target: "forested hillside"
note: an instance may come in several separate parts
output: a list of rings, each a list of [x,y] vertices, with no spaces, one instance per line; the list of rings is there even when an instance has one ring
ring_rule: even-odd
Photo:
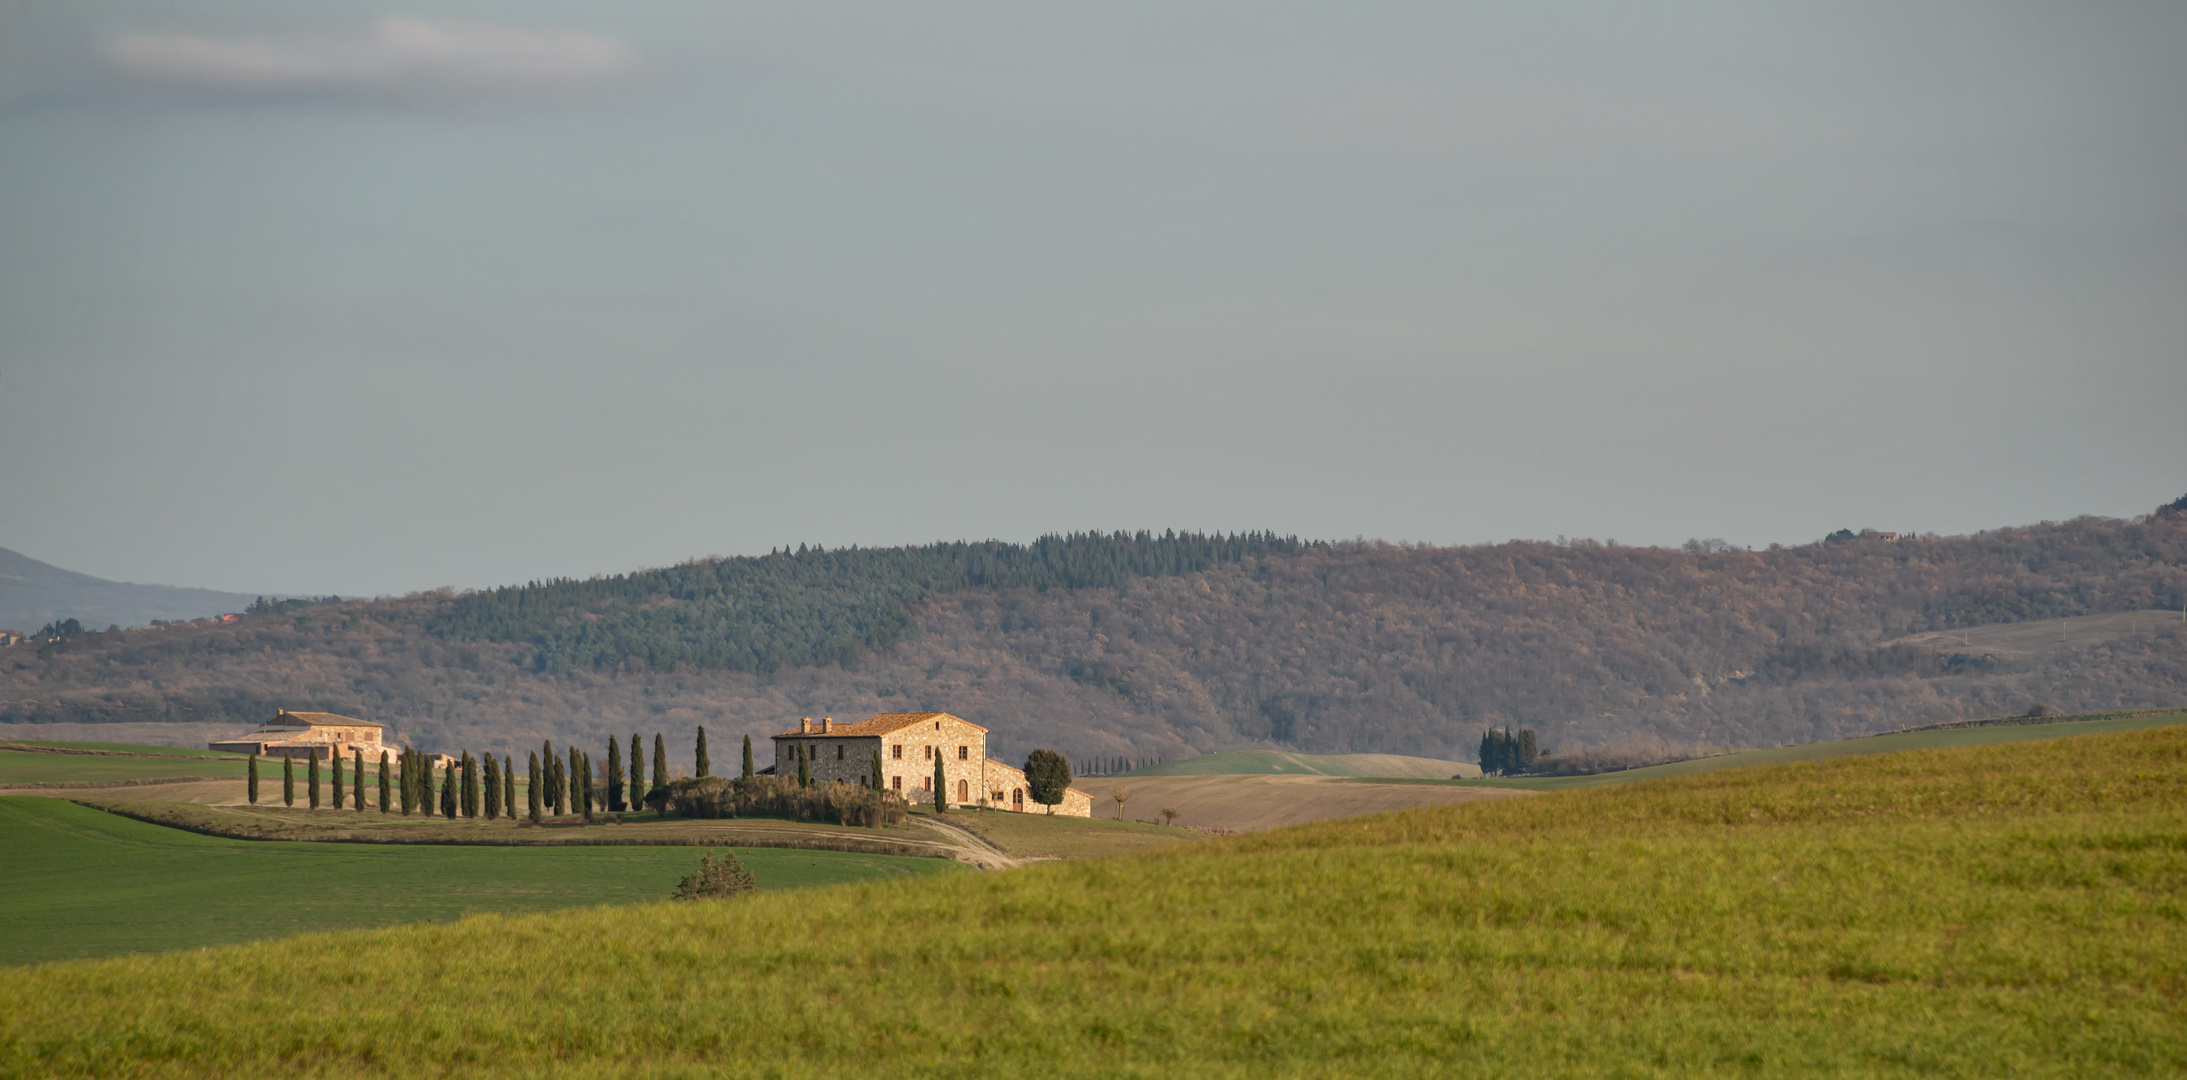
[[[2023,657],[1898,642],[1922,631],[2113,612],[2180,609],[2187,600],[2187,515],[2166,511],[2133,520],[2089,518],[1954,537],[1891,541],[1853,536],[1761,552],[1695,542],[1680,550],[1570,541],[1449,548],[1300,543],[1271,537],[1113,536],[834,552],[807,549],[596,580],[263,611],[237,622],[144,629],[0,651],[0,720],[230,720],[240,727],[283,707],[346,711],[380,720],[423,747],[505,749],[634,730],[764,736],[805,715],[855,716],[889,709],[946,709],[992,727],[994,749],[1013,758],[1040,744],[1077,756],[1173,757],[1242,746],[1465,758],[1485,725],[1533,727],[1549,751],[1628,745],[1766,746],[2048,707],[2075,710],[2187,702],[2187,626],[2155,616],[2129,634]]]

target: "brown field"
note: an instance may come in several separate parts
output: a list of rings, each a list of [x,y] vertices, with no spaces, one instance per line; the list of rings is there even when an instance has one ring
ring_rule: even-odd
[[[2015,658],[2030,658],[2048,655],[2067,649],[2151,635],[2162,629],[2179,627],[2184,620],[2180,610],[2142,610],[2096,615],[1972,627],[1967,629],[1929,632],[1901,638],[1889,643],[1917,647],[1938,652],[1976,655],[1989,654]]]
[[[1123,787],[1131,792],[1123,813],[1130,820],[1161,820],[1160,809],[1166,805],[1180,811],[1176,823],[1181,826],[1244,832],[1312,821],[1529,794],[1515,789],[1429,785],[1361,783],[1345,777],[1278,775],[1207,775],[1128,778],[1109,783],[1083,782],[1095,786],[1097,816],[1114,817],[1117,807],[1108,794],[1112,787]]]

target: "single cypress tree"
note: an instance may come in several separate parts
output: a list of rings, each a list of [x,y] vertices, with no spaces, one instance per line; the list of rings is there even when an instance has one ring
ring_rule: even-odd
[[[391,790],[390,761],[388,752],[383,749],[380,755],[378,779],[380,811],[385,814],[391,811],[390,801]]]
[[[880,790],[885,786],[883,761],[880,753],[877,749],[873,754],[872,765],[871,786],[876,791]]]
[[[532,752],[529,757],[527,778],[528,782],[528,791],[527,800],[529,820],[536,824],[543,819],[543,779],[538,753]]]
[[[589,813],[589,805],[583,806],[578,805],[584,794],[584,783],[587,778],[580,753],[573,744],[568,749],[568,795],[573,810]]]
[[[366,807],[364,770],[360,748],[353,747],[352,807],[361,813]]]
[[[293,766],[293,758],[284,754],[284,805],[292,808],[295,801],[295,780]]]
[[[742,778],[748,780],[753,779],[755,775],[754,758],[751,738],[748,733],[743,736],[742,755]]]
[[[250,804],[255,805],[259,802],[259,764],[258,757],[254,752],[249,759],[247,778],[247,797]]]
[[[501,798],[502,788],[499,764],[499,757],[488,752],[484,757],[485,803],[486,816],[489,821],[498,820],[506,808]]]
[[[630,742],[629,779],[631,809],[636,810],[642,805],[646,793],[644,761],[641,739],[637,733],[633,733]]]
[[[513,758],[504,754],[501,771],[502,783],[502,806],[505,814],[512,819],[516,816],[515,805],[515,788],[513,768]]]
[[[441,813],[444,818],[453,819],[457,817],[459,812],[459,800],[458,791],[459,777],[456,765],[452,764],[449,768],[443,772],[441,788]]]
[[[608,753],[606,773],[607,781],[607,809],[613,812],[623,812],[626,808],[624,793],[624,781],[619,742],[611,736],[608,742]]]
[[[654,741],[651,780],[651,790],[658,790],[665,787],[668,781],[668,774],[664,740],[662,734],[657,732]]]
[[[399,766],[400,774],[398,778],[400,809],[406,817],[414,812],[417,804],[416,789],[416,757],[414,749],[406,746],[400,752]]]
[[[332,768],[331,785],[331,807],[338,810],[343,808],[344,803],[345,787],[342,763],[337,755],[330,752],[330,760]]]
[[[944,813],[948,812],[947,781],[943,755],[937,750],[934,761],[933,792],[934,806],[937,813]]]
[[[696,776],[705,777],[710,775],[710,759],[708,753],[705,729],[701,726],[697,728],[696,751]]]
[[[809,764],[806,748],[801,745],[797,750],[797,783],[800,788],[808,788],[811,783]]]
[[[318,809],[321,801],[321,782],[320,771],[317,757],[315,752],[310,755],[307,765],[307,782],[308,808],[312,810]]]
[[[469,751],[463,753],[463,764],[462,807],[464,816],[476,820],[481,814],[482,789],[478,758]]]
[[[582,801],[583,815],[588,823],[593,822],[599,793],[595,785],[595,773],[593,764],[588,753],[581,755],[581,770],[583,794]]]

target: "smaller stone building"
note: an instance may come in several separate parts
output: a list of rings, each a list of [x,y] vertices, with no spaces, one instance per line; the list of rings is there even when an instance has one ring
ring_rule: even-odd
[[[948,804],[1027,812],[1046,812],[1048,808],[1032,800],[1023,771],[986,755],[986,728],[946,713],[887,713],[850,723],[839,723],[830,717],[801,719],[798,727],[773,736],[775,775],[796,776],[800,752],[807,758],[809,774],[816,782],[838,781],[866,787],[872,783],[874,756],[879,754],[883,785],[917,803],[932,801],[936,757],[941,759]],[[1053,813],[1091,817],[1092,796],[1069,787]]]
[[[376,763],[380,753],[387,749],[382,740],[384,726],[375,722],[323,712],[293,712],[279,709],[275,718],[255,731],[230,739],[208,742],[209,749],[230,753],[290,757],[314,757],[325,761],[333,756],[350,757],[353,751],[361,752],[366,761]]]

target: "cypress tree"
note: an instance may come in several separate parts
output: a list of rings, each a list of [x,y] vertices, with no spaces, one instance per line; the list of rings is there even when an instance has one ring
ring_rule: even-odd
[[[416,800],[415,796],[416,770],[413,749],[406,746],[400,751],[399,768],[399,800],[402,813],[407,816],[414,812]]]
[[[480,816],[482,794],[478,758],[469,751],[463,753],[463,776],[462,795],[464,816],[475,820]]]
[[[383,814],[389,813],[391,809],[390,804],[391,785],[389,756],[387,751],[383,749],[380,755],[378,780],[380,809]]]
[[[258,757],[254,752],[249,759],[247,778],[247,797],[250,805],[256,805],[259,800],[259,764]]]
[[[539,755],[535,752],[531,752],[528,764],[528,795],[527,799],[529,820],[536,824],[541,821],[543,816],[542,791],[543,783]]]
[[[646,792],[644,762],[641,739],[637,733],[633,733],[630,742],[629,779],[631,809],[637,809],[642,805]]]
[[[515,790],[513,768],[513,758],[504,754],[501,771],[502,781],[502,805],[505,814],[513,820],[515,816]]]
[[[608,740],[608,753],[606,773],[607,781],[607,809],[613,812],[623,812],[626,808],[624,793],[624,782],[620,748],[617,740],[612,737]]]
[[[664,736],[657,732],[654,740],[651,790],[657,790],[665,787],[668,781]]]
[[[811,783],[809,760],[804,746],[800,745],[797,749],[797,783],[800,788],[808,788]]]
[[[338,756],[330,751],[330,761],[332,766],[331,789],[331,805],[333,809],[342,809],[344,805],[345,785],[342,764]]]
[[[315,810],[319,808],[321,799],[321,783],[320,770],[315,750],[309,757],[307,765],[307,781],[308,809]]]
[[[293,766],[293,758],[284,754],[284,805],[292,808],[295,801],[295,780]]]
[[[544,741],[541,752],[542,774],[546,789],[542,800],[549,816],[560,816],[562,809],[562,802],[559,759],[551,749],[551,741]]]
[[[742,778],[748,780],[753,779],[755,775],[754,760],[751,737],[748,733],[743,736],[742,757]]]
[[[583,795],[582,800],[583,815],[588,823],[593,821],[597,803],[598,792],[595,785],[595,773],[589,753],[581,755],[581,768]]]
[[[697,729],[696,750],[696,776],[705,777],[710,775],[710,759],[708,755],[705,729],[701,726]]]
[[[946,813],[948,809],[946,785],[947,781],[943,756],[938,747],[934,758],[933,795],[934,806],[937,813]]]
[[[440,808],[443,818],[453,819],[458,816],[458,785],[459,779],[456,765],[452,764],[442,775]]]
[[[352,805],[354,809],[361,812],[366,808],[364,771],[360,748],[353,747],[353,771]]]
[[[489,821],[498,820],[501,812],[499,766],[498,757],[489,753],[482,756],[483,780],[484,816]]]
[[[573,810],[589,812],[589,806],[577,806],[584,793],[584,784],[586,774],[580,753],[573,744],[568,749],[568,796]]]
[[[872,788],[877,791],[883,789],[885,782],[883,761],[880,753],[877,749],[873,754],[871,784]]]

